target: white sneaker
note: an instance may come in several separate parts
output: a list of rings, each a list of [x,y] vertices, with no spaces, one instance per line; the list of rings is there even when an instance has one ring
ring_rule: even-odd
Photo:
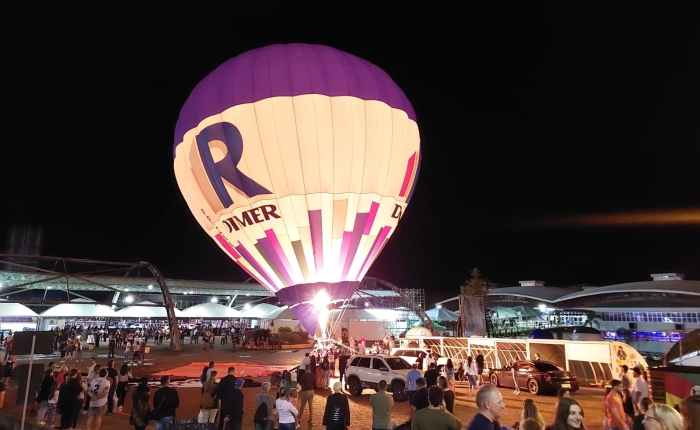
[[[38,426],[39,425],[43,425],[42,426],[46,424],[45,422],[41,421],[37,421]]]
[[[123,407],[121,406],[119,406],[118,409],[119,412],[122,412]]]

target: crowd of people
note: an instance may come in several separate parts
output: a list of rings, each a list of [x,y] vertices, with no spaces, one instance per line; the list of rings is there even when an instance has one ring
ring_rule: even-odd
[[[506,428],[510,430],[586,430],[584,410],[567,389],[559,390],[554,422],[545,422],[534,399],[524,399],[518,422],[502,427],[500,422],[505,405],[500,391],[492,385],[482,383],[483,357],[469,358],[456,369],[451,360],[438,372],[435,356],[429,355],[414,364],[408,374],[409,421],[399,424],[393,417],[394,397],[388,390],[388,381],[379,381],[377,392],[370,396],[373,430],[454,430],[465,428],[465,424],[454,415],[456,381],[467,380],[478,411],[466,424],[466,430],[490,430]],[[103,417],[122,410],[128,394],[128,384],[135,381],[139,384],[131,394],[133,403],[128,422],[139,430],[154,422],[158,430],[165,430],[175,421],[180,403],[178,391],[171,387],[167,375],[160,380],[160,388],[151,394],[146,377],[134,381],[127,357],[121,365],[115,364],[111,347],[117,343],[116,334],[107,334],[111,357],[103,366],[92,356],[86,373],[68,366],[70,359],[79,362],[80,333],[75,335],[73,355],[63,357],[62,362],[49,364],[37,389],[32,413],[36,410],[36,424],[63,430],[75,430],[79,415],[87,414],[87,430],[99,430]],[[255,412],[252,417],[256,430],[296,430],[304,423],[312,423],[314,398],[319,390],[328,390],[321,424],[328,430],[346,430],[352,422],[349,403],[344,391],[347,387],[344,372],[352,350],[335,344],[317,342],[312,350],[302,358],[296,380],[292,371],[282,373],[281,379],[264,383],[255,399]],[[690,395],[676,408],[652,402],[644,370],[623,365],[617,378],[611,381],[601,405],[605,418],[603,425],[604,430],[697,430],[695,423],[700,423],[700,396]],[[202,370],[200,380],[202,384],[197,422],[210,424],[220,430],[237,430],[242,428],[244,397],[242,389],[245,381],[236,376],[235,368],[230,367],[221,379],[213,361]],[[7,350],[5,366],[13,366],[11,350],[12,337],[3,340]],[[126,332],[121,339],[122,347],[137,343],[134,337],[137,333]],[[58,338],[59,349],[65,340]],[[356,346],[362,348],[362,339]]]

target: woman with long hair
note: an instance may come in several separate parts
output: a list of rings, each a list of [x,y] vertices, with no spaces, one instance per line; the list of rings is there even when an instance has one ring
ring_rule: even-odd
[[[151,408],[149,402],[149,394],[148,379],[144,377],[139,380],[139,384],[135,391],[133,392],[132,397],[133,404],[129,419],[129,423],[134,426],[135,430],[145,430],[145,429],[149,422],[149,416]]]
[[[321,386],[325,389],[329,389],[330,385],[330,363],[328,357],[329,356],[325,356],[321,364],[322,376],[322,382]]]
[[[543,418],[541,414],[538,409],[537,405],[534,400],[530,399],[525,399],[523,402],[523,408],[520,416],[521,428],[523,427],[522,422],[529,418],[534,419],[539,422],[542,428],[546,426]]]
[[[298,411],[288,399],[288,392],[285,387],[281,387],[279,391],[279,396],[275,403],[275,407],[278,415],[278,426],[279,430],[295,430],[297,421]]]
[[[680,406],[680,410],[684,418],[686,430],[700,430],[700,395],[692,395],[685,398],[682,402]]]
[[[468,381],[470,389],[470,394],[473,394],[473,390],[478,387],[477,378],[477,368],[471,356],[469,356],[467,360],[467,364],[466,371]]]
[[[127,363],[123,363],[118,374],[117,379],[118,380],[117,385],[116,391],[118,399],[118,411],[121,412],[122,411],[126,396],[129,380],[133,378]]]
[[[216,398],[213,393],[217,386],[216,381],[217,371],[211,371],[209,376],[203,385],[202,390],[200,406],[200,411],[198,419],[198,423],[214,423],[218,410],[216,403]]]
[[[455,369],[453,363],[451,359],[447,359],[447,361],[445,367],[444,366],[445,377],[449,385],[450,386],[451,386],[453,390],[455,387]]]
[[[60,389],[57,407],[61,414],[60,429],[75,429],[82,404],[82,402],[79,396],[86,388],[81,382],[82,376],[78,370],[74,368],[70,370],[68,378],[66,378]]]
[[[555,414],[555,420],[551,430],[585,430],[585,427],[583,423],[584,413],[583,409],[577,401],[571,398],[562,398],[559,402]]]
[[[652,403],[649,407],[645,415],[643,422],[646,430],[684,430],[683,419],[680,413],[668,405]]]

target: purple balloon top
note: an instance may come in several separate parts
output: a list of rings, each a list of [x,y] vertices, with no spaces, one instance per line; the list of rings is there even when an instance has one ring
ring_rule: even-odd
[[[246,52],[225,62],[207,76],[195,87],[181,110],[174,135],[174,145],[180,143],[185,133],[196,126],[203,119],[237,105],[249,103],[277,96],[292,96],[308,94],[320,94],[330,96],[353,96],[365,100],[375,100],[384,102],[393,108],[403,110],[411,120],[416,120],[415,112],[404,93],[383,70],[367,61],[348,53],[327,46],[296,43],[272,45]]]

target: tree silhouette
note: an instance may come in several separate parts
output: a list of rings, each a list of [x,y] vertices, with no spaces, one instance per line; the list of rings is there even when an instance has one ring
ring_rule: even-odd
[[[467,280],[464,287],[465,293],[469,295],[481,297],[485,297],[489,293],[489,288],[488,284],[485,280],[481,278],[481,274],[478,268],[473,268],[470,274],[472,278]]]

